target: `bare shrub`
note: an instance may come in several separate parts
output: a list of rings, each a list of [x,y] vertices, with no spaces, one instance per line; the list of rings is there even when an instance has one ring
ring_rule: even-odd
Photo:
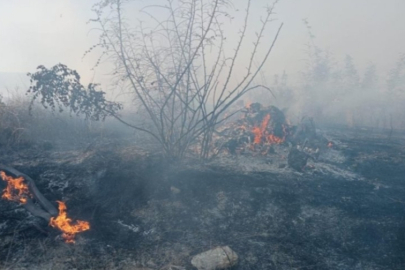
[[[10,93],[7,99],[3,99],[0,95],[0,147],[18,148],[30,146],[35,144],[44,145],[52,145],[53,143],[65,141],[64,144],[85,142],[94,140],[103,135],[101,125],[91,121],[70,115],[66,113],[55,114],[48,110],[37,106],[34,107],[31,99],[20,92],[18,88],[13,91],[6,90]]]
[[[5,146],[17,146],[23,143],[28,141],[28,139],[25,135],[26,131],[25,121],[28,115],[28,111],[26,109],[24,114],[22,109],[26,105],[22,99],[17,98],[13,98],[6,102],[0,95],[0,145]]]
[[[252,41],[247,38],[251,13],[251,0],[246,1],[246,9],[244,15],[244,22],[234,45],[234,51],[228,56],[225,47],[227,42],[223,24],[229,17],[230,2],[225,0],[172,0],[162,1],[163,5],[154,5],[143,7],[142,12],[151,18],[147,25],[141,22],[134,26],[125,14],[127,1],[119,0],[104,0],[95,5],[93,10],[97,16],[92,22],[97,24],[100,34],[99,44],[91,48],[89,52],[98,46],[103,50],[99,62],[106,58],[114,64],[113,72],[117,85],[129,92],[138,113],[145,115],[143,122],[134,124],[118,115],[120,104],[106,102],[101,91],[93,91],[90,86],[86,88],[79,83],[79,77],[76,72],[66,68],[61,71],[61,65],[48,69],[41,67],[34,77],[31,73],[34,99],[40,97],[42,104],[54,108],[59,104],[87,117],[91,117],[100,115],[104,118],[109,115],[132,128],[145,132],[157,141],[167,157],[173,159],[182,158],[192,144],[197,144],[200,158],[209,158],[212,144],[212,136],[217,125],[224,120],[224,113],[233,103],[252,90],[267,87],[254,84],[255,79],[266,62],[274,46],[282,27],[281,23],[273,39],[265,40],[265,34],[271,21],[275,3],[267,7],[260,19],[261,25]],[[246,43],[253,44],[248,53],[248,59],[243,60],[242,56],[246,54]],[[101,102],[90,98],[90,92],[101,96]],[[244,74],[235,74],[236,68],[243,70]]]

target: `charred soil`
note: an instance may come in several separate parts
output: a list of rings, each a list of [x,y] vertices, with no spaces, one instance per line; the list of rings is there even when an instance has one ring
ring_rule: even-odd
[[[44,149],[37,145],[14,151],[3,149],[1,161],[30,176],[47,199],[56,204],[56,199],[65,201],[70,217],[90,221],[91,229],[79,235],[76,244],[66,244],[60,238],[60,232],[49,227],[46,221],[32,216],[15,203],[0,200],[0,266],[6,269],[143,269],[193,269],[190,262],[192,256],[217,246],[229,246],[238,254],[239,262],[233,269],[405,269],[405,140],[400,137],[388,139],[384,134],[358,133],[347,130],[328,130],[324,133],[333,141],[333,147],[325,150],[317,161],[311,161],[301,173],[288,167],[284,154],[274,154],[271,158],[249,157],[245,159],[233,156],[219,157],[212,161],[203,163],[190,160],[170,165],[156,154],[152,154],[129,142],[106,139],[87,147]],[[256,165],[249,169],[248,163]]]

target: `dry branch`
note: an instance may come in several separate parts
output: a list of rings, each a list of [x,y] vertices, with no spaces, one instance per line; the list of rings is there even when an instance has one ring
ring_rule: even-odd
[[[33,179],[27,175],[22,173],[15,169],[11,167],[0,164],[0,170],[6,172],[6,174],[11,175],[14,177],[23,177],[27,183],[30,191],[36,201],[38,201],[39,205],[35,204],[30,198],[27,198],[27,202],[23,206],[31,213],[35,216],[43,218],[47,221],[53,216],[57,216],[58,212],[56,208],[43,196],[36,186]]]

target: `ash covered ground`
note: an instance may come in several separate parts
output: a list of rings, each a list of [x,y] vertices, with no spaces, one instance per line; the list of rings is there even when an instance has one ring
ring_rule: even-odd
[[[404,137],[392,136],[388,139],[386,133],[338,128],[318,129],[317,133],[333,142],[333,146],[324,148],[315,161],[310,159],[302,171],[293,170],[287,163],[288,146],[277,145],[267,156],[232,155],[228,154],[220,155],[211,161],[203,162],[190,159],[180,163],[168,163],[156,152],[147,151],[131,138],[105,137],[89,144],[69,146],[57,144],[34,144],[18,150],[5,149],[1,154],[1,161],[32,177],[43,195],[52,202],[65,200],[70,217],[89,221],[92,229],[79,235],[74,245],[63,242],[58,231],[51,228],[42,220],[32,216],[22,207],[12,202],[0,200],[0,264],[3,269],[194,269],[190,262],[194,255],[218,246],[229,246],[238,254],[239,262],[231,269],[403,269],[405,264],[405,182],[405,152]]]

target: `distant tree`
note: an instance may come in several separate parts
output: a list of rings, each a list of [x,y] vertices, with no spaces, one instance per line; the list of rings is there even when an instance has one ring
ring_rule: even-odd
[[[366,69],[363,78],[361,82],[361,88],[366,91],[376,89],[378,86],[378,76],[376,67],[374,64],[370,64]]]
[[[357,69],[354,64],[353,59],[350,55],[346,55],[344,63],[344,64],[343,78],[342,76],[345,93],[349,93],[360,89],[360,77],[358,72]]]
[[[307,20],[303,20],[304,25],[307,29],[308,35],[308,41],[306,45],[306,50],[307,58],[306,60],[307,66],[303,74],[308,83],[323,83],[327,82],[330,78],[332,67],[331,54],[327,51],[325,51],[315,44],[315,36],[312,31],[312,28]]]
[[[398,60],[394,66],[389,73],[387,83],[387,101],[389,105],[389,121],[391,129],[395,126],[404,129],[405,127],[405,117],[404,113],[405,95],[405,55],[402,55]]]
[[[335,64],[331,54],[329,51],[321,49],[315,42],[315,36],[312,31],[312,29],[307,20],[303,20],[304,24],[307,29],[308,35],[308,41],[306,45],[306,65],[305,70],[303,73],[303,86],[301,100],[303,113],[308,114],[314,117],[319,121],[323,118],[323,114],[325,110],[325,104],[329,104],[337,93],[334,88],[336,85],[334,84],[335,74]]]
[[[400,57],[400,58],[397,62],[394,68],[390,71],[388,80],[387,81],[387,88],[391,95],[392,94],[396,95],[398,94],[405,93],[405,55],[404,55]]]
[[[294,100],[293,88],[289,85],[288,76],[287,72],[285,71],[284,70],[281,76],[277,74],[274,75],[272,89],[273,89],[276,96],[276,100],[277,106],[287,108],[291,106],[293,104]]]

